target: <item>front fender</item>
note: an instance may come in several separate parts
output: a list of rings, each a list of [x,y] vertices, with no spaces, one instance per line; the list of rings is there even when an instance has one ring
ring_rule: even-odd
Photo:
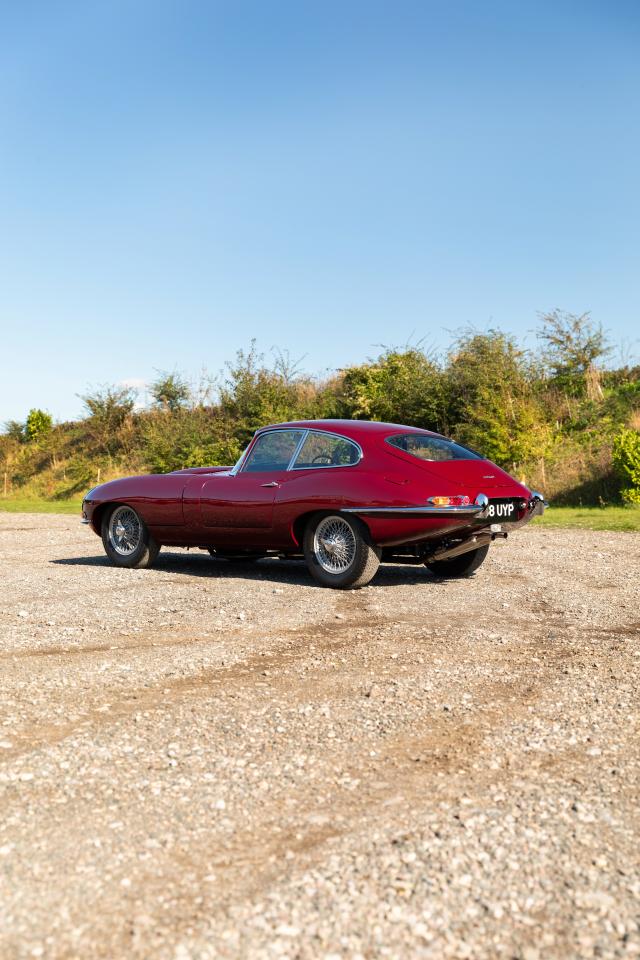
[[[83,522],[90,524],[96,533],[100,533],[101,517],[106,504],[127,503],[134,507],[150,529],[159,527],[178,526],[184,525],[185,521],[183,511],[183,492],[189,475],[159,474],[122,478],[107,482],[89,491],[83,502]]]

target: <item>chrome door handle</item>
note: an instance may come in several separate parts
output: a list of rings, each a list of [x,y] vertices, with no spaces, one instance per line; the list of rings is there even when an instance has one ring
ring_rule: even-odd
[[[272,482],[263,483],[261,486],[265,488],[279,487],[281,485],[276,481],[270,481]]]

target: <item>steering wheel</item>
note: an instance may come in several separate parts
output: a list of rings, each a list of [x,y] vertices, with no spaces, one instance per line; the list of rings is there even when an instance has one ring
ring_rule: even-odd
[[[312,464],[314,464],[322,462],[331,465],[332,461],[330,456],[321,454],[316,456],[312,459]]]

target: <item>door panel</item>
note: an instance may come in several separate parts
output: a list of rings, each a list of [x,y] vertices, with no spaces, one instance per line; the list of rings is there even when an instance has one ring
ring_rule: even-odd
[[[212,476],[203,484],[200,494],[200,514],[204,527],[267,529],[271,528],[273,521],[273,505],[279,485],[280,474],[269,472],[240,473],[236,475]]]

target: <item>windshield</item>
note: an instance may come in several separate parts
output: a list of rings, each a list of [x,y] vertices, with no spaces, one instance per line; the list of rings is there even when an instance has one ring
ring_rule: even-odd
[[[249,449],[250,443],[244,450],[235,464],[231,470],[231,474],[236,474],[239,470],[244,460]]]
[[[482,459],[480,455],[450,440],[443,438],[430,436],[423,434],[402,434],[386,438],[386,442],[422,460],[435,461],[468,460]]]

